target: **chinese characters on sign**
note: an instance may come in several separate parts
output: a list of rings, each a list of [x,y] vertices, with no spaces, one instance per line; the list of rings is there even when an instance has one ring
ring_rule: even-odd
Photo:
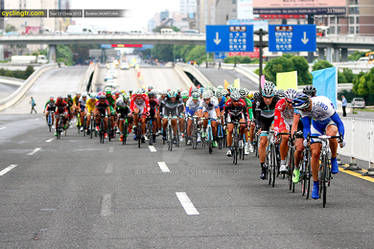
[[[246,32],[247,30],[246,26],[230,26],[229,29],[229,50],[232,51],[247,51],[247,44],[246,46],[247,40],[247,36]]]
[[[276,26],[275,28],[276,48],[279,51],[291,51],[292,49],[292,44],[293,30],[293,26]]]

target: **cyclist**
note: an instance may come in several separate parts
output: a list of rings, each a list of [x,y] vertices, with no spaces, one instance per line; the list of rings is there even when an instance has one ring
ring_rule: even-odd
[[[67,99],[66,101],[68,105],[68,109],[69,123],[73,117],[74,109],[74,104],[73,99],[71,94],[67,94]]]
[[[99,127],[101,116],[104,116],[104,128],[105,132],[104,133],[104,137],[107,138],[108,136],[107,132],[108,126],[108,117],[107,117],[110,113],[110,105],[106,98],[105,93],[104,95],[103,93],[98,95],[98,101],[96,102],[95,109],[94,113],[96,117],[96,125],[97,125],[96,129],[98,132],[100,128]]]
[[[62,97],[60,96],[61,97],[57,97],[56,102],[56,124],[55,122],[56,131],[54,135],[57,136],[57,129],[60,118],[63,118],[63,123],[64,127],[65,127],[68,116],[68,104],[64,101]]]
[[[52,124],[54,124],[54,117],[55,119],[54,113],[56,109],[56,106],[55,101],[53,96],[52,95],[48,101],[47,101],[45,105],[44,112],[46,116],[46,121],[48,124],[48,117],[50,112],[51,112],[52,120]]]
[[[111,88],[107,88],[105,91],[106,100],[109,102],[110,113],[107,115],[110,115],[110,119],[111,127],[112,131],[114,131],[115,124],[116,110],[115,104],[116,106],[116,98],[115,96],[110,89]],[[116,137],[115,136],[115,132],[112,132],[112,138]]]
[[[116,102],[116,110],[119,116],[119,129],[121,133],[119,141],[120,140],[122,143],[123,139],[124,129],[123,131],[125,119],[128,118],[128,128],[132,126],[132,118],[131,111],[129,105],[129,98],[126,93],[121,96],[123,97],[119,97]],[[130,133],[129,131],[127,134]]]
[[[174,135],[174,141],[176,141],[176,139],[181,139],[176,137],[178,128],[177,125],[177,119],[181,117],[180,116],[184,109],[183,103],[179,98],[174,90],[169,90],[167,94],[167,96],[162,102],[162,112],[163,118],[162,123],[163,127],[163,139],[166,140],[166,133],[168,122],[168,118],[170,114],[172,118],[171,123],[173,129]]]
[[[148,93],[149,102],[150,108],[150,113],[149,117],[152,123],[152,138],[148,138],[151,140],[151,145],[153,142],[154,144],[156,140],[157,128],[158,130],[157,124],[160,118],[160,114],[159,107],[160,105],[158,100],[156,91],[151,89]]]
[[[239,90],[239,91],[241,99],[246,103],[246,110],[248,114],[249,119],[247,120],[249,121],[248,126],[250,126],[250,120],[251,122],[253,118],[252,103],[251,101],[248,97],[247,99],[248,94],[248,90],[244,88],[243,88]],[[245,141],[244,154],[247,155],[249,154],[249,151],[253,152],[253,147],[252,143],[249,143],[248,137],[248,133],[246,130],[245,135]]]
[[[266,148],[268,140],[268,131],[269,131],[274,119],[274,115],[275,107],[278,101],[279,101],[279,97],[275,95],[275,87],[273,83],[269,81],[265,82],[265,83],[261,93],[256,96],[255,101],[255,113],[256,123],[259,127],[261,132],[260,137],[259,155],[259,159],[261,167],[261,171],[260,178],[264,180],[266,179],[267,167],[269,165],[265,165],[266,152]]]
[[[216,97],[218,101],[218,105],[220,113],[221,119],[221,124],[223,124],[224,111],[225,105],[227,101],[226,97],[224,96],[225,90],[220,88],[217,88],[216,95]]]
[[[193,122],[192,118],[190,117],[193,117],[199,109],[201,104],[200,96],[199,92],[195,91],[190,95],[192,95],[188,100],[186,104],[186,110],[185,112],[188,118],[187,125],[187,145],[190,145],[191,143],[192,130],[191,129]],[[198,143],[202,141],[201,140],[200,133],[198,133],[197,141]]]
[[[228,150],[226,154],[229,157],[233,156],[232,155],[232,135],[234,127],[233,121],[234,122],[240,122],[240,136],[242,137],[243,135],[246,131],[246,125],[244,124],[248,119],[248,115],[246,109],[246,103],[241,99],[239,91],[235,90],[233,90],[230,95],[230,98],[226,103],[224,111],[225,119],[227,126],[227,145],[229,149]]]
[[[218,100],[215,98],[212,90],[205,90],[202,96],[203,100],[202,102],[201,100],[199,111],[199,117],[203,117],[205,118],[203,122],[203,128],[204,132],[202,133],[202,137],[206,137],[206,130],[208,123],[208,118],[211,118],[211,122],[213,137],[213,144],[212,142],[213,147],[217,147],[217,121],[220,122],[221,116],[218,105]]]
[[[130,109],[131,111],[134,116],[134,124],[133,128],[135,132],[135,139],[137,139],[136,134],[137,129],[141,129],[141,140],[143,144],[145,141],[144,134],[145,136],[146,124],[146,118],[149,114],[150,108],[149,99],[147,95],[143,93],[143,89],[137,89],[134,93],[131,99],[130,105]],[[137,127],[137,126],[140,120],[141,124],[141,127]]]
[[[91,115],[93,114],[95,108],[96,100],[96,94],[92,93],[91,93],[89,98],[86,103],[87,111],[87,134],[89,135],[91,131],[88,129],[90,126],[91,119]]]
[[[180,95],[184,104],[185,106],[186,104],[186,103],[189,98],[189,92],[187,90],[183,90],[185,91],[182,91]]]
[[[295,168],[293,172],[292,179],[293,183],[298,183],[300,179],[300,171],[299,166],[300,162],[302,159],[304,147],[303,144],[303,138],[302,134],[303,130],[303,122],[299,122],[300,120],[300,114],[299,110],[295,109],[294,110],[294,115],[293,119],[292,130],[291,132],[292,136],[295,136],[295,152],[294,156],[295,160]],[[311,97],[315,97],[316,95],[316,89],[312,86],[307,86],[303,88],[303,93]]]
[[[302,118],[303,126],[304,146],[307,146],[307,139],[309,135],[317,136],[320,135],[335,136],[339,131],[340,139],[340,146],[344,148],[344,125],[339,116],[336,112],[334,106],[330,100],[326,96],[310,97],[303,93],[299,93],[293,101],[294,108],[300,110],[300,114]],[[313,183],[312,199],[319,199],[319,189],[318,174],[320,154],[322,145],[318,139],[312,139],[310,144],[312,158],[311,159],[312,172],[314,184]],[[331,152],[331,174],[337,174],[339,171],[337,160],[337,153],[338,141],[335,139],[329,139],[329,144]]]
[[[73,102],[73,110],[72,110],[74,115],[78,115],[77,114],[80,110],[79,105],[79,101],[81,97],[81,93],[79,92],[78,91],[72,100]]]
[[[294,112],[292,104],[293,99],[297,96],[297,91],[293,89],[289,89],[284,92],[284,98],[280,99],[276,105],[274,115],[274,127],[275,137],[279,133],[288,133],[290,132],[293,121]],[[288,151],[288,145],[289,135],[282,135],[281,139],[280,148],[280,155],[281,159],[280,172],[283,173],[287,173],[288,169],[286,159]]]
[[[252,120],[250,126],[249,135],[250,145],[249,149],[252,154],[254,152],[254,148],[253,143],[254,145],[254,136],[256,125],[255,119],[256,120],[255,116],[255,112],[253,110],[254,104],[254,100],[255,98],[258,94],[258,92],[250,92],[248,95],[249,100],[251,101],[252,109]]]
[[[78,104],[80,113],[80,119],[82,126],[80,127],[80,131],[83,132],[84,128],[87,128],[83,126],[84,124],[84,117],[86,116],[87,112],[86,104],[87,100],[87,93],[83,93],[81,96],[81,97]]]

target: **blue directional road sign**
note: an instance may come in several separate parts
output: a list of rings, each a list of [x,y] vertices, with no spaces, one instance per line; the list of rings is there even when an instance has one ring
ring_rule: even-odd
[[[225,59],[226,57],[225,53],[223,52],[215,52],[215,59]]]
[[[269,51],[274,52],[298,52],[303,51],[314,52],[316,49],[316,25],[269,25],[269,44],[268,42]]]
[[[253,33],[253,25],[206,25],[206,52],[250,52],[254,50]]]

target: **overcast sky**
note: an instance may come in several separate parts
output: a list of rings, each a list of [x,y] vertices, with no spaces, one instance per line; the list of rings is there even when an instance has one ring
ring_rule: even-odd
[[[150,18],[152,18],[155,13],[167,9],[171,11],[175,11],[179,10],[179,0],[72,0],[72,9],[127,9],[130,11],[126,14],[126,18],[78,18],[74,19],[77,24],[89,24],[106,27],[111,30],[128,30],[141,29],[145,31],[147,30],[147,25]]]

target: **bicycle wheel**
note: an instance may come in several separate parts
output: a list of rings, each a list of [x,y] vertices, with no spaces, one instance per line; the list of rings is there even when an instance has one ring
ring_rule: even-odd
[[[267,166],[266,171],[267,169],[268,184],[270,185],[272,181],[271,168],[271,154],[270,149],[267,153],[266,158],[266,168]]]
[[[103,144],[105,139],[104,136],[104,122],[103,118],[101,118],[100,125],[99,133],[100,139],[100,143],[101,143]]]
[[[328,164],[327,159],[325,156],[323,159],[323,164],[322,169],[323,173],[323,177],[321,177],[322,189],[323,204],[323,208],[325,208],[327,200],[327,186],[326,186],[328,174],[327,169],[328,171]]]
[[[312,176],[311,171],[311,162],[309,150],[308,151],[308,156],[305,172],[306,172],[305,176],[306,174],[306,199],[309,199],[310,193],[311,180]]]
[[[290,149],[290,154],[289,158],[290,162],[289,168],[290,168],[289,176],[289,180],[291,185],[291,189],[294,194],[295,190],[295,183],[293,183],[292,179],[294,168],[295,170],[294,154],[294,150],[292,146]]]
[[[213,143],[212,145],[213,141],[212,133],[212,129],[210,126],[208,129],[208,134],[207,132],[208,138],[208,144],[209,154],[211,154],[213,149]]]
[[[128,126],[128,124],[126,119],[123,125],[123,138],[122,143],[124,146],[127,142],[127,138]]]
[[[90,127],[88,128],[90,131],[90,139],[94,138],[93,137],[94,127],[93,118],[91,118],[90,121]]]
[[[274,145],[272,147],[272,185],[273,189],[275,185],[276,172],[277,166],[276,149]]]
[[[173,144],[172,129],[172,128],[169,124],[168,129],[168,150],[171,151],[172,151]]]

